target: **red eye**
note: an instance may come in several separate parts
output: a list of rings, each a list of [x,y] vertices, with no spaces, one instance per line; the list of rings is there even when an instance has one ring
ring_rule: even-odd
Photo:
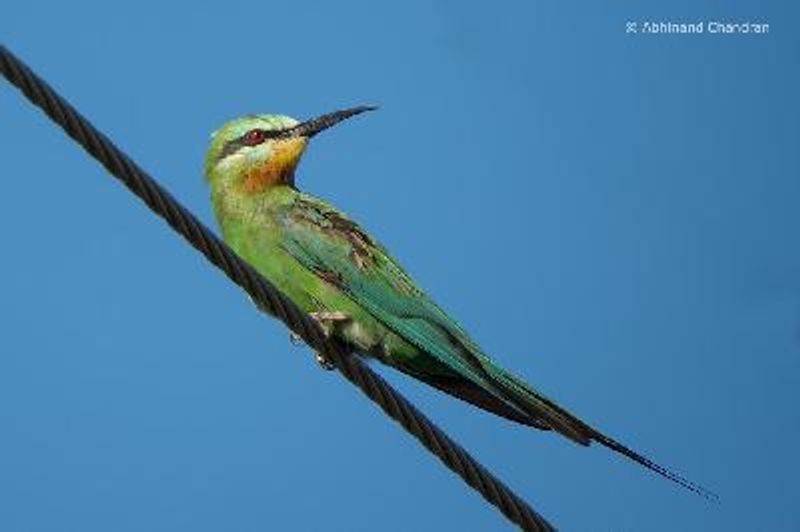
[[[266,138],[265,132],[260,129],[254,129],[247,132],[244,137],[244,143],[249,146],[254,146],[263,143]]]

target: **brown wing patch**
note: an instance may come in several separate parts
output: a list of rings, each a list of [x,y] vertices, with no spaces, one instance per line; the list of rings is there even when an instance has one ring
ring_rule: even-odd
[[[316,269],[315,271],[318,276],[322,279],[340,290],[344,290],[345,284],[343,279],[340,273],[327,269]]]
[[[348,257],[358,269],[380,277],[400,294],[413,297],[420,297],[424,295],[409,276],[388,254],[379,243],[375,242],[359,225],[334,209],[323,204],[301,197],[296,199],[291,209],[290,216],[294,222],[310,225],[323,233],[327,234],[343,243],[349,244]],[[341,288],[344,280],[338,272],[318,272],[319,276]]]
[[[346,238],[351,243],[351,257],[359,268],[363,270],[374,263],[374,256],[373,254],[374,244],[369,236],[354,222],[341,216],[339,213],[331,212],[327,217],[331,222],[333,230],[338,232]]]
[[[363,271],[374,264],[374,242],[356,223],[348,219],[338,212],[333,210],[322,209],[320,205],[299,198],[296,203],[296,208],[292,210],[292,216],[295,220],[311,224],[326,233],[350,244],[350,256],[356,266]]]

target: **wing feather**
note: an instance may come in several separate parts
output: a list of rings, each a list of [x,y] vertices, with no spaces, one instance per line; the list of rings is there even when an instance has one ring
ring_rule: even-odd
[[[556,406],[521,380],[501,368],[482,352],[461,326],[451,318],[416,285],[407,273],[380,244],[376,243],[356,224],[339,211],[320,201],[302,194],[281,216],[284,231],[283,248],[306,268],[316,273],[335,272],[345,294],[391,331],[426,353],[461,377],[481,388],[506,405],[513,411],[527,417],[528,424],[551,427],[583,445],[589,440],[582,426],[576,426],[574,417]]]

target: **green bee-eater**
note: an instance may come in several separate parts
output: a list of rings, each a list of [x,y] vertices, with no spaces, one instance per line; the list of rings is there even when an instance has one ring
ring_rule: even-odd
[[[210,184],[214,212],[226,243],[319,323],[326,334],[335,336],[355,352],[374,358],[436,388],[500,416],[538,429],[554,430],[583,446],[595,441],[696,492],[705,495],[706,491],[591,427],[488,357],[464,329],[425,293],[386,249],[349,217],[326,202],[297,190],[294,172],[309,140],[322,130],[373,107],[356,107],[303,122],[281,115],[253,115],[234,120],[215,132],[206,158],[205,173]]]

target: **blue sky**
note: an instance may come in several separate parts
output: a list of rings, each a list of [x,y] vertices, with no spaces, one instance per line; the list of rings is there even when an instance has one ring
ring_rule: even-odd
[[[388,371],[382,372],[459,441],[563,530],[796,530],[800,525],[795,493],[800,431],[800,208],[798,9],[785,2],[688,2],[514,3],[406,2],[393,7],[374,3],[193,3],[189,11],[168,3],[8,5],[0,18],[0,38],[205,221],[215,227],[200,166],[211,132],[233,116],[275,111],[303,118],[357,103],[378,103],[383,108],[315,138],[298,172],[299,186],[342,207],[387,245],[432,295],[467,327],[488,352],[595,426],[720,494],[721,504],[710,504],[602,448],[587,448],[492,417]],[[463,530],[507,530],[508,523],[336,374],[319,370],[307,349],[290,345],[284,326],[257,313],[248,299],[8,86],[0,82],[0,142],[4,161],[3,258],[0,264],[0,529],[5,531],[346,530]],[[626,35],[625,22],[718,20],[769,22],[769,35]]]

